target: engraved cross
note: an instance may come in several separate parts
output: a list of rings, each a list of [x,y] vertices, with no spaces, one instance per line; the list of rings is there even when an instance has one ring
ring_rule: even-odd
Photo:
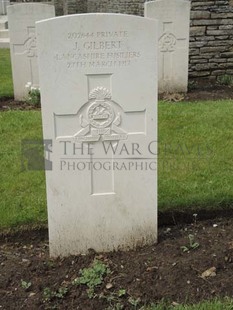
[[[33,58],[37,58],[37,49],[36,38],[35,27],[28,27],[27,30],[27,39],[21,44],[13,44],[13,51],[15,55],[26,55],[28,57],[30,69],[31,81],[28,82],[31,82],[34,86],[35,81],[34,74],[37,70],[37,60]]]
[[[127,140],[129,135],[146,135],[146,129],[145,110],[141,111],[124,111],[121,106],[112,99],[112,94],[110,86],[111,75],[101,75],[87,75],[88,83],[88,101],[74,115],[70,114],[54,114],[54,127],[56,139],[74,139],[75,141],[89,143],[93,144],[93,155],[90,156],[91,170],[91,194],[95,195],[114,194],[114,170],[112,169],[114,161],[114,154],[112,149],[109,157],[104,153],[103,142],[110,142],[114,148],[117,142],[123,140]],[[108,162],[111,169],[104,169],[104,162]]]
[[[172,70],[173,54],[177,49],[181,49],[184,48],[186,43],[187,43],[187,39],[185,38],[177,38],[172,32],[172,22],[164,22],[163,25],[163,33],[161,37],[159,39],[159,49],[162,54],[162,60],[163,74],[162,79],[165,81],[171,80],[172,74]]]

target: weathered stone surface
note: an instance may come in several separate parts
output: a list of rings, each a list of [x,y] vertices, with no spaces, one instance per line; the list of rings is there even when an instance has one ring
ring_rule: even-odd
[[[233,44],[233,40],[217,40],[213,41],[208,41],[207,46],[216,46],[214,47],[221,46],[229,46],[229,44]]]
[[[200,56],[199,54],[198,56],[196,55],[192,56],[192,59],[209,59],[213,57],[213,55],[211,54],[207,55],[209,54],[204,54]]]
[[[215,36],[214,39],[217,40],[225,40],[229,38],[229,36]],[[213,41],[214,41],[214,40],[213,39]]]
[[[222,29],[226,30],[224,29],[233,29],[233,25],[232,24],[230,25],[219,26],[220,31]],[[232,34],[233,34],[233,33],[232,32]]]
[[[212,30],[217,30],[218,28],[218,26],[207,26],[207,28],[205,29]]]
[[[190,27],[190,36],[203,36],[205,33],[206,27],[204,26],[200,27],[202,26],[197,26],[199,27]]]
[[[212,71],[212,75],[216,75],[217,76],[225,74],[225,70],[214,70],[216,71]]]
[[[224,46],[218,46],[216,47],[206,47],[200,48],[200,52],[202,53],[221,52],[226,50],[226,47]]]
[[[209,25],[219,25],[223,24],[223,21],[225,20],[217,19],[203,19],[199,20],[194,20],[193,23],[194,27],[196,24],[196,26]]]
[[[233,18],[233,13],[211,13],[211,18],[215,19],[219,18],[222,19],[227,17],[228,18]]]
[[[208,19],[210,16],[210,12],[206,11],[191,11],[191,19]]]
[[[205,64],[197,64],[195,67],[196,70],[198,71],[202,71],[211,69],[218,68],[218,64],[212,63],[209,63]]]
[[[229,30],[207,30],[207,35],[220,36],[218,35],[222,36],[220,35],[232,34],[232,30],[231,29]]]
[[[193,49],[190,49],[189,54],[190,56],[195,55],[199,55],[200,52],[199,49],[195,49],[197,48]]]
[[[226,62],[228,63],[223,63],[219,64],[219,68],[224,68],[229,69],[233,68],[233,63]]]
[[[226,58],[224,59],[225,58],[221,59],[223,58],[217,59],[218,58],[213,58],[208,60],[210,61],[208,62],[213,63],[211,62],[216,63],[220,63],[227,62],[227,59]]]
[[[190,72],[189,75],[191,77],[202,77],[209,76],[210,75],[210,71],[193,71],[195,72]]]
[[[207,42],[203,41],[193,41],[195,42],[190,42],[189,44],[190,48],[201,47],[205,46],[206,44],[207,46]]]
[[[200,36],[196,37],[196,40],[199,41],[206,41],[213,40],[216,38],[213,36]]]
[[[233,57],[233,51],[229,52],[222,53],[219,55],[222,57]]]
[[[194,60],[190,60],[191,65],[192,64],[197,64],[206,63],[209,61],[206,59],[192,59]]]
[[[202,1],[204,2],[197,1],[199,2],[194,2],[192,3],[192,7],[201,6],[211,6],[215,4],[214,1]]]

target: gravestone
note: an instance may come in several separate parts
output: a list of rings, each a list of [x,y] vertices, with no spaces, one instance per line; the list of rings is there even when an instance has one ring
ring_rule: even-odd
[[[158,85],[160,93],[169,92],[186,92],[188,84],[188,69],[189,37],[190,9],[190,1],[186,0],[155,0],[157,1],[145,2],[145,17],[154,18],[159,20],[159,58],[158,75],[159,73]]]
[[[37,58],[37,47],[35,29],[35,22],[44,19],[50,18],[55,16],[54,6],[45,4],[33,3],[23,3],[9,6],[7,9],[8,15],[8,22],[10,38],[11,61],[13,78],[14,92],[14,96],[16,100],[25,100],[27,93],[25,86],[30,81],[34,87],[39,87],[39,82]]]
[[[157,237],[157,168],[156,155],[157,123],[157,56],[154,47],[157,41],[157,30],[156,21],[140,17],[117,14],[85,14],[60,17],[37,23],[39,71],[41,91],[44,140],[51,140],[52,148],[51,158],[52,170],[46,172],[50,249],[51,257],[85,253],[91,248],[97,251],[110,251],[120,249],[132,249],[139,245],[156,243]]]

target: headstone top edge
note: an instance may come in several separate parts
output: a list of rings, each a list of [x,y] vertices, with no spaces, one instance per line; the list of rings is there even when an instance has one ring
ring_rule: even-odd
[[[10,5],[9,8],[12,8],[18,6],[29,6],[27,7],[32,6],[44,6],[42,7],[49,6],[47,7],[53,6],[52,2],[51,4],[45,3],[33,2],[27,3],[23,2],[25,3],[18,3]]]
[[[46,22],[51,22],[56,20],[57,22],[61,21],[65,19],[74,19],[78,17],[80,18],[84,18],[105,17],[112,17],[127,18],[133,20],[140,20],[146,23],[149,21],[155,23],[156,25],[157,21],[158,20],[149,17],[145,17],[132,15],[128,14],[110,13],[87,13],[83,14],[73,14],[55,17],[38,21],[35,23],[38,25]]]
[[[144,3],[144,7],[147,7],[155,4],[156,3],[169,2],[174,3],[174,4],[179,2],[185,4],[191,5],[191,1],[189,0],[155,0],[153,1],[147,1]]]
[[[14,4],[7,7],[7,14],[12,13],[13,13],[15,8],[19,7],[23,8],[23,7],[27,8],[34,7],[39,7],[44,8],[49,7],[54,8],[54,12],[55,10],[55,8],[53,4],[51,3],[52,4],[38,3],[16,3],[18,4]]]

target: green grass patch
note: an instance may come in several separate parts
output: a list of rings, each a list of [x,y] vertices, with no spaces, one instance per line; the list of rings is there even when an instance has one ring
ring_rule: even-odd
[[[12,97],[14,96],[13,89],[12,74],[11,67],[10,54],[10,50],[8,49],[0,49],[0,98],[3,97]]]
[[[26,139],[42,139],[41,113],[37,111],[10,111],[0,113],[0,134],[1,138],[0,143],[0,161],[1,165],[0,178],[0,227],[11,227],[17,225],[45,222],[47,218],[46,208],[45,185],[45,177],[43,171],[23,171],[21,165],[21,140]]]
[[[186,210],[191,207],[200,208],[208,208],[231,207],[233,200],[233,190],[232,186],[233,178],[233,124],[232,120],[233,106],[233,101],[226,100],[224,101],[170,104],[161,102],[159,106],[159,178],[158,182],[159,204],[160,210]]]
[[[199,302],[201,303],[190,305],[180,305],[172,306],[174,305],[169,305],[166,303],[160,303],[156,305],[153,305],[147,308],[144,309],[147,310],[194,310],[232,310],[233,308],[233,300],[228,298],[227,298],[223,300],[222,301],[218,300]]]

